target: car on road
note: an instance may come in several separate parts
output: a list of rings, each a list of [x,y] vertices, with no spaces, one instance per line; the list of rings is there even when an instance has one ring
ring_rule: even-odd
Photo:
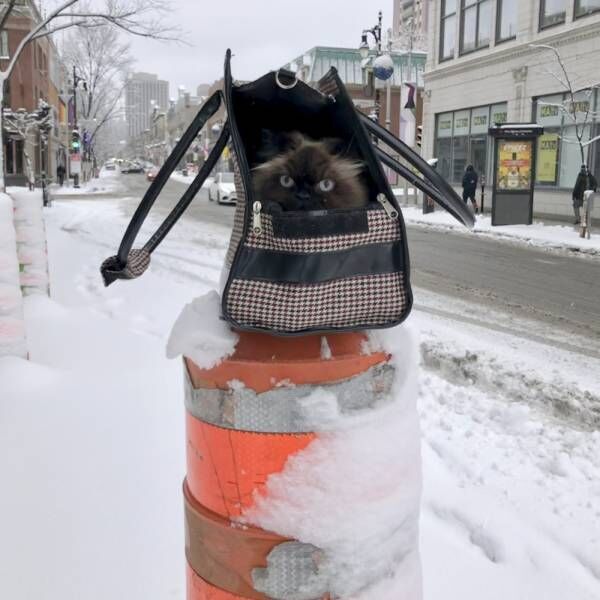
[[[155,179],[159,171],[157,167],[153,166],[147,170],[146,173],[146,179],[151,182]]]
[[[104,166],[105,170],[110,171],[116,171],[116,165],[114,162],[110,161],[111,162],[106,162]]]
[[[234,174],[230,172],[221,172],[216,174],[212,182],[209,187],[208,195],[210,201],[216,201],[220,204],[236,204],[237,200],[237,197],[234,180]]]
[[[125,162],[121,167],[121,173],[130,174],[135,173],[133,174],[144,173],[144,169],[142,165],[136,162]]]

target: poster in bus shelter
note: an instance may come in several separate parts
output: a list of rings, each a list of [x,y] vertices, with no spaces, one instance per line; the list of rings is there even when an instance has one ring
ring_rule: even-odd
[[[558,147],[559,145],[559,135],[555,133],[551,133],[539,136],[537,159],[536,178],[538,182],[545,184],[556,184],[557,180]]]
[[[533,142],[530,140],[504,140],[500,139],[498,143],[497,190],[514,191],[530,190],[531,185],[532,164],[533,152]]]

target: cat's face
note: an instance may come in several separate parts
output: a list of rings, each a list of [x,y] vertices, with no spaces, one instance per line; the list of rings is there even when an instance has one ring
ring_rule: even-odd
[[[296,132],[288,135],[281,151],[268,161],[254,169],[254,186],[256,198],[266,206],[275,204],[285,211],[317,210],[337,208],[357,208],[365,205],[368,201],[368,192],[359,175],[362,168],[360,163],[341,158],[331,152],[335,142],[328,140],[315,142]]]

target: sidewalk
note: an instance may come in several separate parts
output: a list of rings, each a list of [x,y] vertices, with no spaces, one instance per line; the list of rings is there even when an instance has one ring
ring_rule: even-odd
[[[554,221],[548,222],[538,219],[534,219],[534,223],[530,225],[491,226],[491,214],[477,215],[475,226],[472,233],[441,207],[436,206],[435,212],[423,215],[421,206],[410,206],[401,204],[402,212],[405,222],[409,225],[446,229],[457,233],[482,235],[522,243],[527,245],[579,253],[594,256],[600,256],[600,228],[592,229],[590,240],[579,237],[579,228],[571,223]]]

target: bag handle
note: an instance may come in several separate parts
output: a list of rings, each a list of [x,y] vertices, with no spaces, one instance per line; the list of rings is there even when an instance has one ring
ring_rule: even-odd
[[[230,131],[228,123],[224,126],[220,136],[204,164],[188,189],[157,230],[141,249],[131,249],[144,222],[161,191],[199,132],[210,118],[218,111],[223,100],[221,91],[217,91],[204,103],[194,119],[164,163],[156,177],[149,187],[134,214],[123,236],[117,255],[109,257],[103,262],[100,270],[106,287],[117,279],[130,279],[138,277],[143,274],[150,264],[150,255],[181,216],[191,202],[217,162],[229,139]]]
[[[429,195],[456,218],[466,226],[473,227],[475,222],[474,215],[470,207],[466,205],[454,190],[450,184],[417,153],[411,148],[380,125],[363,114],[359,113],[360,119],[371,134],[397,152],[418,170],[433,185],[437,192]],[[405,177],[399,169],[401,165],[381,149],[380,152],[386,155],[395,165],[387,164],[401,176]]]

